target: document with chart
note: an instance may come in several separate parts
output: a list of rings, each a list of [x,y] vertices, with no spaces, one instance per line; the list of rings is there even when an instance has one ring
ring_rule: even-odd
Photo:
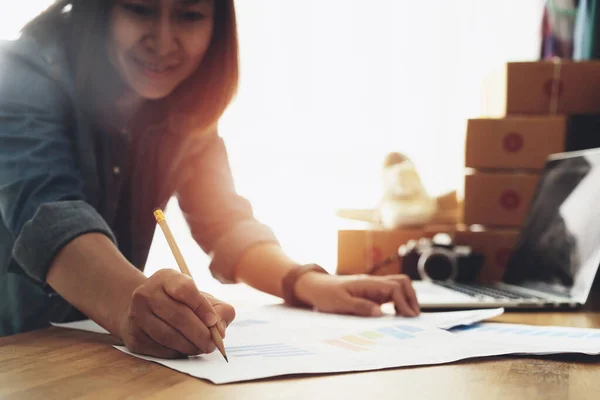
[[[156,362],[181,372],[219,384],[292,374],[342,372],[372,370],[395,367],[446,363],[473,357],[503,354],[502,346],[495,343],[471,345],[468,339],[434,327],[430,327],[420,319],[386,317],[382,318],[366,318],[336,315],[277,307],[266,307],[254,312],[239,312],[237,318],[228,329],[225,342],[229,363],[225,362],[218,352],[180,360],[167,360],[130,354],[124,346],[117,349],[140,358]],[[458,315],[459,319],[465,319],[465,313]],[[502,309],[492,312],[496,314],[501,313]]]
[[[478,322],[502,314],[504,309],[492,309],[431,313],[422,313],[418,318],[406,318],[389,315],[378,318],[368,318],[321,313],[274,305],[258,307],[237,307],[237,317],[228,329],[224,340],[229,363],[217,352],[181,360],[166,360],[132,354],[124,346],[114,346],[119,350],[136,357],[158,363],[178,371],[219,384],[296,374],[312,374],[361,371],[400,367],[441,364],[467,359],[510,354],[525,354],[538,355],[564,353],[600,354],[600,330],[511,324],[504,323]],[[106,331],[89,321],[53,325],[61,327],[99,332]]]

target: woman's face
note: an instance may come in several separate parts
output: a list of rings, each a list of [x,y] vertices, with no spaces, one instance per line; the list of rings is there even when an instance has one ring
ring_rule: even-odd
[[[123,80],[133,92],[142,98],[155,100],[166,97],[180,84],[193,74],[200,64],[210,44],[213,30],[214,0],[115,0],[110,16],[108,49],[110,60]]]

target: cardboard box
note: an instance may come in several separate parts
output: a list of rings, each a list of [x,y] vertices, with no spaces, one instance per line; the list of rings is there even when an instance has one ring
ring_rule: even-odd
[[[467,126],[465,163],[466,167],[482,169],[490,168],[507,169],[526,169],[539,170],[543,168],[548,155],[565,151],[565,142],[567,119],[562,116],[520,116],[497,119],[469,119]]]
[[[455,244],[466,245],[470,246],[472,250],[482,253],[485,258],[484,264],[480,273],[479,278],[479,282],[493,282],[501,280],[511,253],[518,240],[519,230],[515,229],[504,229],[478,230],[461,229],[456,231],[454,238]]]
[[[434,233],[443,232],[453,233],[457,225],[440,226],[436,224],[421,228],[415,228],[391,230],[375,229],[338,230],[338,251],[337,274],[342,275],[359,274],[368,273],[373,265],[397,254],[398,248],[410,240],[417,240],[423,237],[433,237]],[[400,273],[397,263],[385,267],[378,271],[377,275]]]
[[[465,175],[464,213],[463,218],[465,225],[477,224],[482,225],[519,227],[524,220],[539,179],[539,174],[513,173],[491,173],[473,172]]]
[[[547,156],[556,153],[600,147],[600,115],[571,115],[569,116],[509,116],[502,118],[481,118],[468,120],[467,128],[465,162],[467,167],[479,169],[516,169],[539,170],[543,169]]]
[[[507,63],[507,72],[506,111],[507,115],[516,114],[589,114],[600,113],[600,61],[577,61],[563,60],[559,62],[549,61]]]

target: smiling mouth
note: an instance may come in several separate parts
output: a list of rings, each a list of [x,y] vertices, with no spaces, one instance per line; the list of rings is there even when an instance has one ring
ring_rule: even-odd
[[[136,58],[132,58],[136,65],[141,68],[144,72],[149,73],[156,76],[162,76],[167,75],[178,67],[178,65],[164,65],[151,63],[140,60]]]

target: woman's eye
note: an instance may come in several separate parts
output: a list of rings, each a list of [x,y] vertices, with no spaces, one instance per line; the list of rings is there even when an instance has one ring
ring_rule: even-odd
[[[150,7],[139,4],[133,3],[126,3],[122,5],[124,9],[136,15],[145,17],[152,16],[154,13],[154,9]]]
[[[189,11],[185,12],[181,12],[180,15],[180,19],[184,20],[185,21],[198,21],[202,20],[206,18],[206,15],[200,12],[196,12]]]

